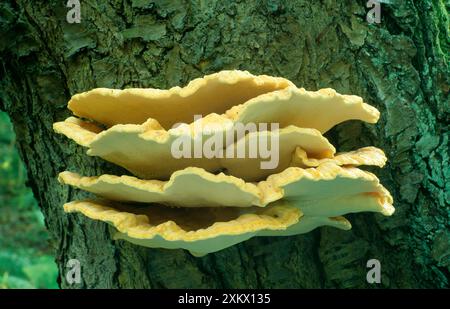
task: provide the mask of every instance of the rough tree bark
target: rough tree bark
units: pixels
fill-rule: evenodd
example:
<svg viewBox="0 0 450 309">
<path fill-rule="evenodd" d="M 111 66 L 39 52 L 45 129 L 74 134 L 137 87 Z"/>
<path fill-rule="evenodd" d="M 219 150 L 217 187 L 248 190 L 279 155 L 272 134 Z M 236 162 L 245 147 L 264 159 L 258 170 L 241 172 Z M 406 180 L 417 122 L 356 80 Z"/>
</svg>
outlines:
<svg viewBox="0 0 450 309">
<path fill-rule="evenodd" d="M 449 206 L 450 202 L 448 67 L 449 35 L 448 0 L 394 1 L 382 4 L 381 24 L 368 24 L 366 1 L 308 0 L 220 1 L 151 1 L 129 0 L 81 1 L 81 24 L 68 24 L 66 1 L 3 0 L 0 4 L 0 107 L 11 116 L 17 135 L 17 145 L 27 166 L 31 186 L 43 212 L 51 235 L 60 271 L 59 284 L 64 288 L 160 288 L 225 287 L 248 288 L 383 287 L 448 287 L 450 264 Z M 339 92 L 359 95 L 382 112 L 378 125 L 349 122 L 338 126 L 327 135 L 341 152 L 370 144 L 384 149 L 390 161 L 386 168 L 373 170 L 393 194 L 397 211 L 393 217 L 386 218 L 372 214 L 359 214 L 348 216 L 354 226 L 350 232 L 323 228 L 305 235 L 275 238 L 257 238 L 202 258 L 196 258 L 182 250 L 147 249 L 112 239 L 110 226 L 75 215 L 65 215 L 61 205 L 84 194 L 57 184 L 56 175 L 63 170 L 77 171 L 85 175 L 96 175 L 103 172 L 125 173 L 119 169 L 85 154 L 85 150 L 52 131 L 52 123 L 70 115 L 66 105 L 71 95 L 96 87 L 147 87 L 164 88 L 185 84 L 190 80 L 223 69 L 244 69 L 253 73 L 283 76 L 310 90 L 331 86 Z M 76 257 L 82 264 L 82 284 L 69 285 L 65 280 L 66 262 Z M 382 284 L 370 286 L 366 281 L 366 262 L 373 257 L 381 261 Z"/>
</svg>

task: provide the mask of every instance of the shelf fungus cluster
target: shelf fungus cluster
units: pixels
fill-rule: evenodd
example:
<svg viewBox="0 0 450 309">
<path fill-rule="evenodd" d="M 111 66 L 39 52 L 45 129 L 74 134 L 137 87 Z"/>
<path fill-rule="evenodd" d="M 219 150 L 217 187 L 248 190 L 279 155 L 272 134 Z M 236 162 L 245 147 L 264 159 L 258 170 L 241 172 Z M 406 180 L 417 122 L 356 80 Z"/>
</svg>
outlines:
<svg viewBox="0 0 450 309">
<path fill-rule="evenodd" d="M 374 124 L 379 118 L 378 110 L 367 104 L 359 96 L 337 94 L 333 89 L 323 89 L 313 92 L 298 87 L 284 78 L 256 75 L 241 71 L 222 71 L 191 81 L 185 88 L 175 87 L 168 90 L 148 89 L 117 90 L 100 88 L 72 96 L 68 106 L 75 116 L 54 124 L 54 130 L 87 148 L 87 155 L 96 156 L 125 168 L 134 176 L 116 175 L 83 176 L 73 172 L 63 171 L 58 178 L 61 183 L 92 193 L 95 198 L 70 202 L 64 205 L 64 211 L 81 213 L 90 219 L 108 222 L 116 228 L 116 238 L 151 248 L 183 248 L 198 256 L 217 251 L 257 236 L 285 236 L 306 233 L 320 226 L 330 226 L 345 230 L 352 227 L 342 215 L 360 212 L 376 212 L 389 216 L 394 212 L 392 197 L 373 174 L 357 167 L 362 165 L 383 166 L 387 160 L 383 151 L 374 147 L 366 147 L 348 152 L 339 153 L 322 134 L 334 126 L 347 120 L 359 120 Z"/>
</svg>

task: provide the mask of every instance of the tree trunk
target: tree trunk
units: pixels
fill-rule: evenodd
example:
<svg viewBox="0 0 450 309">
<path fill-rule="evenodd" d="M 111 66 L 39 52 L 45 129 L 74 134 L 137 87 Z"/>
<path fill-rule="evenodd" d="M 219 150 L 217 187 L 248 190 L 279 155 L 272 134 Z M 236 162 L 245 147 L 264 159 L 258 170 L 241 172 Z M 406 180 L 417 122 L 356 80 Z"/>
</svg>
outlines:
<svg viewBox="0 0 450 309">
<path fill-rule="evenodd" d="M 443 0 L 395 1 L 381 4 L 381 24 L 366 22 L 366 1 L 310 0 L 218 1 L 147 1 L 129 0 L 81 1 L 81 23 L 68 23 L 66 1 L 3 0 L 0 4 L 0 108 L 10 114 L 17 136 L 17 145 L 28 170 L 29 182 L 44 214 L 52 239 L 60 272 L 58 281 L 62 288 L 223 288 L 418 287 L 449 287 L 450 255 L 449 206 L 450 202 L 448 65 L 449 37 L 448 2 Z M 130 87 L 168 88 L 223 69 L 238 69 L 288 78 L 298 86 L 311 90 L 330 87 L 341 93 L 358 95 L 380 110 L 382 117 L 376 126 L 352 121 L 339 125 L 326 135 L 340 151 L 371 145 L 384 149 L 390 161 L 384 169 L 371 169 L 394 196 L 396 211 L 392 217 L 364 213 L 347 216 L 354 228 L 348 232 L 324 227 L 304 235 L 288 237 L 259 237 L 201 258 L 194 257 L 184 250 L 148 249 L 112 239 L 112 228 L 106 224 L 87 219 L 78 214 L 64 214 L 62 205 L 85 194 L 57 183 L 57 174 L 64 170 L 76 171 L 84 175 L 97 175 L 101 173 L 125 173 L 122 169 L 86 155 L 85 150 L 52 130 L 52 122 L 64 120 L 70 113 L 65 107 L 71 95 L 97 87 L 123 88 Z M 81 262 L 81 284 L 69 284 L 66 280 L 66 264 L 72 258 Z M 381 264 L 381 284 L 369 284 L 366 280 L 368 259 L 378 259 Z"/>
</svg>

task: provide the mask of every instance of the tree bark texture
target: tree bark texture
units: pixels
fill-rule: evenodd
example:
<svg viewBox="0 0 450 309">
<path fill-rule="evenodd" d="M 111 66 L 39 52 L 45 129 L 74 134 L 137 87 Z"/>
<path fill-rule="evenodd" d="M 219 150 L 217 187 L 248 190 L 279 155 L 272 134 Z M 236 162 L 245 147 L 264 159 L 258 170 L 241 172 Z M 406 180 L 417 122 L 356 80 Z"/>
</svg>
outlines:
<svg viewBox="0 0 450 309">
<path fill-rule="evenodd" d="M 341 1 L 335 0 L 193 1 L 89 0 L 81 1 L 81 24 L 68 24 L 66 1 L 2 0 L 0 6 L 0 108 L 10 114 L 17 136 L 17 145 L 28 170 L 29 182 L 45 216 L 60 272 L 59 283 L 62 288 L 251 288 L 449 287 L 450 255 L 449 81 L 448 59 L 449 45 L 449 2 L 445 0 L 392 1 L 381 4 L 381 23 L 368 24 L 366 1 Z M 365 212 L 348 216 L 354 227 L 349 232 L 324 227 L 304 235 L 288 237 L 255 238 L 222 251 L 197 259 L 184 250 L 148 249 L 112 239 L 112 228 L 106 224 L 63 212 L 62 205 L 86 194 L 57 183 L 57 174 L 65 169 L 86 175 L 98 175 L 102 173 L 126 174 L 124 170 L 86 155 L 83 148 L 52 130 L 52 123 L 66 118 L 70 113 L 65 107 L 71 95 L 98 87 L 122 88 L 133 87 L 168 88 L 223 69 L 236 69 L 288 78 L 298 86 L 310 90 L 331 87 L 341 93 L 358 95 L 379 109 L 382 116 L 375 126 L 352 121 L 337 126 L 326 135 L 340 152 L 372 144 L 385 150 L 390 163 L 383 169 L 371 169 L 394 196 L 396 211 L 391 218 Z M 81 262 L 82 283 L 71 285 L 65 280 L 67 260 L 76 258 Z M 366 261 L 377 258 L 381 264 L 381 284 L 368 284 Z"/>
</svg>

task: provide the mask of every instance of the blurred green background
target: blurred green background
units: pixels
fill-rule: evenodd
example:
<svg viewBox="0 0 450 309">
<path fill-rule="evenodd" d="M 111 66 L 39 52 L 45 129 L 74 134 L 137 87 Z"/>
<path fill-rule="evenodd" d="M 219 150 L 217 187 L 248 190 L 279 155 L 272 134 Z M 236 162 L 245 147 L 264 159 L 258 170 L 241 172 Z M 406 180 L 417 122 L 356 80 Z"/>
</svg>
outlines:
<svg viewBox="0 0 450 309">
<path fill-rule="evenodd" d="M 54 261 L 53 251 L 50 247 L 43 216 L 31 191 L 26 185 L 27 178 L 26 171 L 15 147 L 15 136 L 8 116 L 0 111 L 0 288 L 58 288 L 56 281 L 57 273 L 57 267 Z"/>
</svg>

